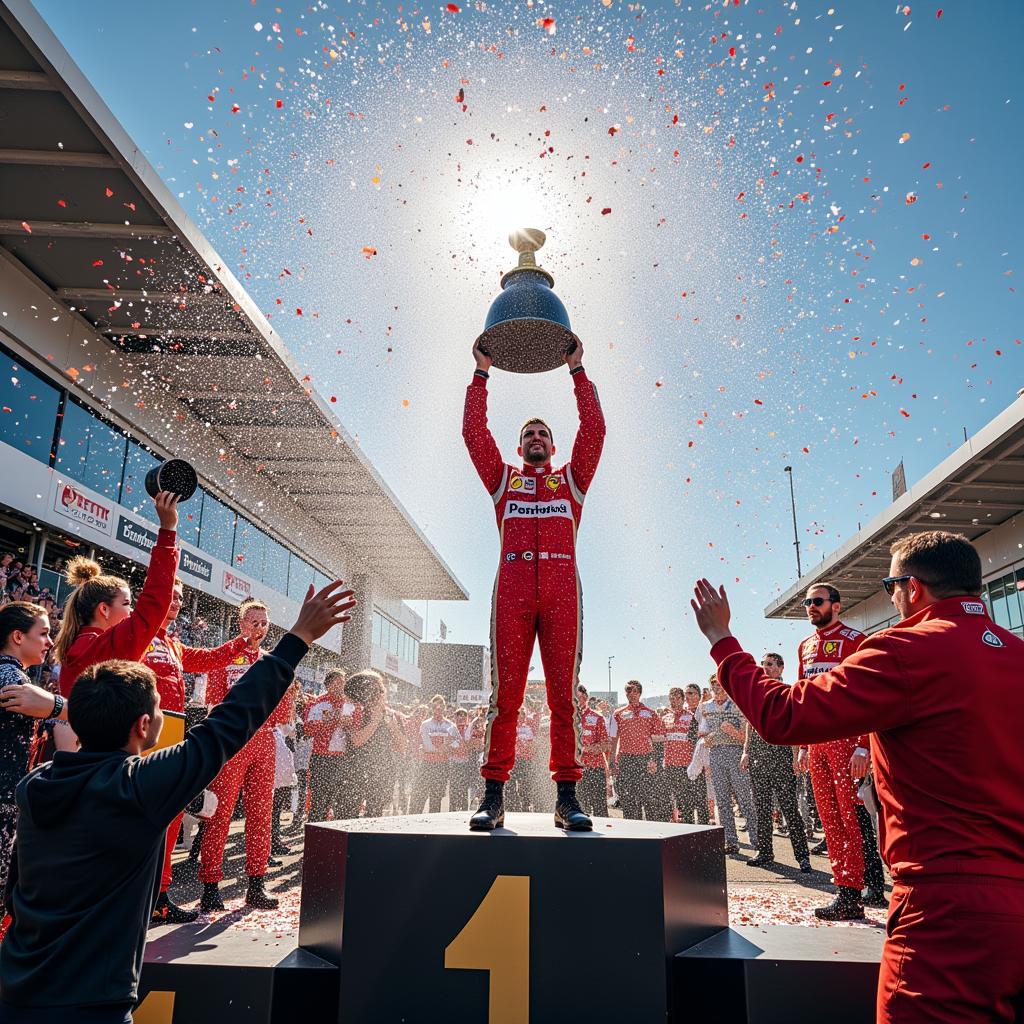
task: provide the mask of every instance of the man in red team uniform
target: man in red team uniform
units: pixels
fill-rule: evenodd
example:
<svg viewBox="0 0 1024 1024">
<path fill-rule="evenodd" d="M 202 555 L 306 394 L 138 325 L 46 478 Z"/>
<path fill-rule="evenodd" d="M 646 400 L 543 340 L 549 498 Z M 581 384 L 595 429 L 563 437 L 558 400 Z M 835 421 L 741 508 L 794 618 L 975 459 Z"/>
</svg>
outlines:
<svg viewBox="0 0 1024 1024">
<path fill-rule="evenodd" d="M 186 699 L 184 672 L 203 673 L 225 668 L 250 645 L 246 632 L 247 623 L 242 624 L 242 635 L 212 650 L 184 646 L 176 637 L 168 636 L 167 631 L 180 612 L 183 595 L 183 582 L 175 578 L 171 604 L 164 622 L 143 656 L 142 662 L 154 672 L 160 697 L 161 710 L 183 719 Z M 152 914 L 151 924 L 188 923 L 198 918 L 198 911 L 186 911 L 169 900 L 168 891 L 172 878 L 172 854 L 182 822 L 183 812 L 175 818 L 168 830 L 161 879 L 160 895 Z M 169 731 L 165 720 L 165 732 Z"/>
<path fill-rule="evenodd" d="M 306 711 L 304 726 L 306 733 L 313 741 L 309 768 L 310 784 L 309 822 L 326 821 L 330 813 L 335 821 L 358 817 L 362 794 L 356 778 L 358 767 L 349 748 L 348 733 L 363 726 L 362 709 L 345 695 L 346 673 L 340 667 L 329 671 L 325 678 L 325 691 Z"/>
<path fill-rule="evenodd" d="M 700 779 L 690 780 L 687 770 L 693 758 L 695 746 L 692 736 L 696 734 L 696 704 L 691 708 L 687 703 L 684 691 L 681 687 L 672 687 L 669 691 L 670 707 L 662 712 L 662 722 L 666 730 L 663 751 L 664 764 L 662 777 L 665 796 L 665 809 L 670 819 L 673 802 L 683 824 L 692 824 L 696 813 L 699 823 L 708 824 L 706 790 Z M 698 701 L 700 692 L 697 688 Z"/>
<path fill-rule="evenodd" d="M 201 843 L 199 879 L 204 885 L 199 909 L 206 912 L 226 909 L 217 887 L 223 876 L 223 857 L 232 816 L 240 790 L 243 795 L 245 814 L 245 839 L 248 882 L 245 904 L 258 909 L 277 909 L 279 901 L 265 892 L 264 880 L 271 851 L 271 827 L 276 754 L 273 727 L 291 720 L 295 703 L 294 688 L 290 687 L 273 714 L 237 754 L 228 761 L 209 788 L 218 798 L 217 810 L 206 826 Z M 269 629 L 267 607 L 256 599 L 246 599 L 239 607 L 240 627 L 250 642 L 227 667 L 207 673 L 206 705 L 213 707 L 222 701 L 229 690 L 261 656 L 259 645 Z"/>
<path fill-rule="evenodd" d="M 580 422 L 570 462 L 555 470 L 550 462 L 555 450 L 549 427 L 539 419 L 528 420 L 520 432 L 521 469 L 505 464 L 487 425 L 487 382 L 492 359 L 476 345 L 473 350 L 477 368 L 466 396 L 463 433 L 473 464 L 493 501 L 501 540 L 500 560 L 492 604 L 492 688 L 482 776 L 487 780 L 483 802 L 469 824 L 472 830 L 491 830 L 504 821 L 503 789 L 514 763 L 518 712 L 523 699 L 534 642 L 539 640 L 551 717 L 551 753 L 548 765 L 558 790 L 554 823 L 573 830 L 589 830 L 593 825 L 579 806 L 575 789 L 582 776 L 579 711 L 574 694 L 582 652 L 582 595 L 575 557 L 575 541 L 585 497 L 598 466 L 606 429 L 597 393 L 582 365 L 583 348 L 579 343 L 565 359 L 572 375 Z"/>
<path fill-rule="evenodd" d="M 582 806 L 588 814 L 603 817 L 609 817 L 607 798 L 607 764 L 612 745 L 604 718 L 596 709 L 589 706 L 588 690 L 580 683 L 577 688 L 582 724 L 582 755 L 583 773 L 579 788 L 579 794 Z"/>
<path fill-rule="evenodd" d="M 779 744 L 819 743 L 851 735 L 869 734 L 880 806 L 880 837 L 894 883 L 878 987 L 879 1024 L 954 1024 L 1015 1021 L 1024 995 L 1024 747 L 1024 640 L 992 622 L 982 598 L 982 562 L 971 544 L 960 535 L 935 531 L 903 537 L 893 545 L 890 575 L 882 581 L 903 621 L 862 640 L 859 650 L 828 671 L 790 685 L 769 679 L 730 633 L 726 590 L 698 580 L 692 608 L 709 643 L 720 681 L 766 741 Z"/>
<path fill-rule="evenodd" d="M 638 680 L 629 680 L 624 688 L 628 703 L 615 710 L 614 717 L 617 727 L 613 756 L 617 766 L 617 787 L 624 818 L 641 820 L 646 810 L 647 820 L 663 820 L 663 808 L 658 791 L 658 765 L 660 748 L 655 750 L 655 743 L 663 743 L 666 730 L 665 725 L 655 712 L 641 701 L 642 685 Z"/>
<path fill-rule="evenodd" d="M 857 782 L 866 775 L 869 764 L 868 736 L 860 736 L 811 745 L 807 754 L 815 801 L 822 824 L 837 893 L 833 902 L 814 911 L 817 917 L 828 920 L 862 919 L 864 915 L 862 891 L 865 879 L 865 847 L 861 821 L 857 812 Z M 804 602 L 807 616 L 816 631 L 798 646 L 798 679 L 806 679 L 831 670 L 859 648 L 866 635 L 845 625 L 840 620 L 841 594 L 831 583 L 821 583 L 808 588 Z"/>
</svg>

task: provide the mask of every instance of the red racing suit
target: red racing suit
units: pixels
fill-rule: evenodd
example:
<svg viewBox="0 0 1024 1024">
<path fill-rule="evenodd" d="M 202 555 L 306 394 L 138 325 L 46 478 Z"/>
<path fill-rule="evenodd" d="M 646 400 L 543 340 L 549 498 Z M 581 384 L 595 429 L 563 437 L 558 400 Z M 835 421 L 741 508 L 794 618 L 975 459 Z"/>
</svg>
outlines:
<svg viewBox="0 0 1024 1024">
<path fill-rule="evenodd" d="M 143 655 L 142 662 L 155 673 L 162 711 L 184 715 L 186 692 L 183 672 L 202 673 L 225 667 L 248 646 L 245 637 L 239 637 L 214 649 L 185 647 L 177 638 L 167 636 L 166 629 L 162 626 Z M 172 853 L 180 829 L 183 814 L 179 814 L 168 828 L 161 878 L 161 892 L 167 892 L 172 879 Z"/>
<path fill-rule="evenodd" d="M 868 749 L 868 739 L 865 735 L 853 738 L 836 740 L 811 745 L 809 749 L 810 775 L 819 816 L 823 827 L 835 884 L 860 889 L 864 886 L 864 843 L 856 811 L 857 785 L 850 772 L 850 760 L 856 748 Z M 859 648 L 866 635 L 847 626 L 840 621 L 807 637 L 798 647 L 798 679 L 805 679 L 830 671 Z"/>
<path fill-rule="evenodd" d="M 879 1024 L 932 1024 L 1011 1021 L 1024 993 L 1024 792 L 1024 640 L 993 622 L 981 597 L 964 595 L 942 599 L 890 628 L 865 638 L 857 651 L 828 672 L 789 685 L 769 679 L 732 636 L 719 641 L 711 651 L 721 683 L 762 738 L 773 744 L 819 743 L 853 734 L 869 734 L 880 807 L 879 839 L 894 881 L 878 988 Z"/>
<path fill-rule="evenodd" d="M 245 824 L 246 868 L 249 877 L 261 877 L 266 874 L 271 847 L 271 827 L 276 754 L 273 727 L 290 721 L 294 714 L 295 696 L 290 687 L 270 717 L 238 753 L 227 762 L 209 788 L 217 796 L 218 804 L 214 817 L 207 822 L 201 845 L 199 879 L 203 882 L 219 882 L 223 877 L 224 851 L 232 816 L 240 790 L 244 796 Z M 223 700 L 231 686 L 239 680 L 262 653 L 247 646 L 225 667 L 208 672 L 206 698 L 208 706 L 213 707 Z"/>
<path fill-rule="evenodd" d="M 575 690 L 582 653 L 582 593 L 575 558 L 575 542 L 585 496 L 597 469 L 605 434 L 605 424 L 596 389 L 581 367 L 572 372 L 580 423 L 570 461 L 558 469 L 525 465 L 519 470 L 504 462 L 487 425 L 486 374 L 478 370 L 467 390 L 462 433 L 473 463 L 494 504 L 501 543 L 499 566 L 493 594 L 491 639 L 492 683 L 482 774 L 485 779 L 507 781 L 515 760 L 518 711 L 522 703 L 535 639 L 539 639 L 551 718 L 550 770 L 555 781 L 579 781 L 582 775 L 580 719 Z"/>
<path fill-rule="evenodd" d="M 166 618 L 171 603 L 178 560 L 175 531 L 160 528 L 157 543 L 152 550 L 145 580 L 131 613 L 125 620 L 105 631 L 88 625 L 82 629 L 61 660 L 59 684 L 62 695 L 69 697 L 77 677 L 87 668 L 102 661 L 120 659 L 139 662 Z"/>
</svg>

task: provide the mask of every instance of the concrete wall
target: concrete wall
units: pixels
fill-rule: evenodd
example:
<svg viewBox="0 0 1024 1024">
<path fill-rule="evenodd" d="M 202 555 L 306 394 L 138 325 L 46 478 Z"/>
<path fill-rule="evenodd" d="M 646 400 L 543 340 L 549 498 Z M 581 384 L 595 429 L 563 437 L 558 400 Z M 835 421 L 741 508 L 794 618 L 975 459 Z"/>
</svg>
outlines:
<svg viewBox="0 0 1024 1024">
<path fill-rule="evenodd" d="M 490 657 L 488 648 L 480 645 L 441 643 L 422 643 L 419 649 L 423 699 L 428 700 L 436 693 L 442 694 L 450 703 L 454 703 L 459 690 L 488 690 L 490 686 Z"/>
</svg>

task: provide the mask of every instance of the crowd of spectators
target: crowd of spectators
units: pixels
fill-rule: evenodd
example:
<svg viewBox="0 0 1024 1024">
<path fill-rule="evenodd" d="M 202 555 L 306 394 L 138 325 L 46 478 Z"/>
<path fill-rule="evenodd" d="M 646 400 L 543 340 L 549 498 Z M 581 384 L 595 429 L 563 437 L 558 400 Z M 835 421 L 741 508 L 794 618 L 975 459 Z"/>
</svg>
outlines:
<svg viewBox="0 0 1024 1024">
<path fill-rule="evenodd" d="M 618 808 L 624 818 L 722 825 L 727 855 L 739 855 L 745 831 L 754 867 L 775 866 L 774 836 L 788 837 L 799 871 L 811 871 L 810 854 L 828 854 L 808 772 L 798 749 L 767 744 L 754 732 L 712 676 L 706 683 L 671 688 L 667 708 L 645 705 L 639 681 L 626 683 L 626 703 L 616 709 L 579 686 L 584 772 L 578 795 L 586 812 L 603 817 Z M 471 809 L 482 791 L 480 772 L 487 722 L 487 706 L 453 707 L 439 694 L 426 703 L 398 703 L 389 698 L 384 678 L 371 670 L 350 674 L 338 668 L 328 673 L 319 693 L 298 688 L 294 715 L 290 723 L 275 726 L 276 771 L 274 781 L 272 859 L 288 854 L 305 821 Z M 527 695 L 518 718 L 515 767 L 505 792 L 509 811 L 550 811 L 550 720 L 544 700 Z M 9 551 L 0 556 L 0 605 L 26 600 L 46 610 L 54 636 L 60 628 L 62 609 L 39 580 L 37 569 Z M 36 762 L 54 750 L 54 721 L 43 719 L 37 724 L 31 759 Z M 60 669 L 49 651 L 41 664 L 27 669 L 30 680 L 55 691 Z M 770 651 L 761 663 L 770 676 L 782 677 L 784 658 Z M 186 641 L 196 624 L 183 621 L 173 627 Z M 201 706 L 204 696 L 201 676 L 189 684 Z M 881 881 L 876 870 L 869 899 L 880 898 Z M 872 841 L 865 835 L 866 845 L 878 864 Z"/>
</svg>

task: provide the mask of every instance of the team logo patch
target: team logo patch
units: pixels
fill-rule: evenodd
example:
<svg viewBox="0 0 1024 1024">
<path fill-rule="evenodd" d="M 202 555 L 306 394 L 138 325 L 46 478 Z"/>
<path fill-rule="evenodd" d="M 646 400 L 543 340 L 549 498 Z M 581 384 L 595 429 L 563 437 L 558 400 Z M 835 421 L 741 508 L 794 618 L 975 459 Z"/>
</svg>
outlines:
<svg viewBox="0 0 1024 1024">
<path fill-rule="evenodd" d="M 532 561 L 535 557 L 533 551 L 526 551 L 522 553 L 522 557 L 524 561 Z"/>
<path fill-rule="evenodd" d="M 512 562 L 516 560 L 517 556 L 517 552 L 508 552 L 505 556 L 506 562 Z"/>
<path fill-rule="evenodd" d="M 839 656 L 842 648 L 842 641 L 834 640 L 824 641 L 822 650 L 825 657 L 835 657 Z"/>
<path fill-rule="evenodd" d="M 509 481 L 509 490 L 518 493 L 536 493 L 536 478 L 525 478 L 514 474 Z"/>
<path fill-rule="evenodd" d="M 986 607 L 983 602 L 977 601 L 963 601 L 962 604 L 963 609 L 967 614 L 976 615 L 986 615 Z"/>
<path fill-rule="evenodd" d="M 561 476 L 556 474 L 547 477 L 545 481 L 546 486 L 552 491 L 557 491 L 561 484 L 562 480 Z"/>
<path fill-rule="evenodd" d="M 997 648 L 1001 648 L 1005 646 L 1003 642 L 995 633 L 990 630 L 986 630 L 982 637 L 982 642 L 991 647 Z"/>
</svg>

